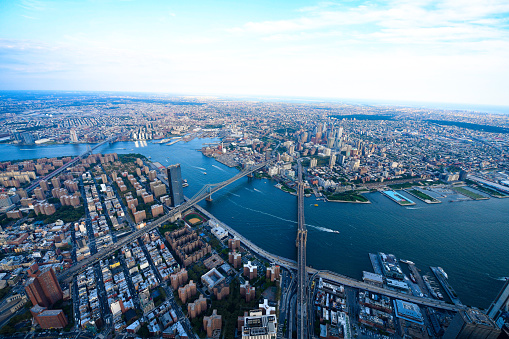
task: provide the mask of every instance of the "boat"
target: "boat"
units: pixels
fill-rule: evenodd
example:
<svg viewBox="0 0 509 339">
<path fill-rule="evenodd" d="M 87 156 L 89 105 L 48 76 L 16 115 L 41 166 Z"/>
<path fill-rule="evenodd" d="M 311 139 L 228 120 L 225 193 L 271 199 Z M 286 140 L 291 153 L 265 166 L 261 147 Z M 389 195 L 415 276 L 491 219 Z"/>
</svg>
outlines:
<svg viewBox="0 0 509 339">
<path fill-rule="evenodd" d="M 416 283 L 416 281 L 415 277 L 411 272 L 410 275 L 410 280 L 414 283 Z"/>
<path fill-rule="evenodd" d="M 202 173 L 205 175 L 208 173 L 204 172 Z"/>
<path fill-rule="evenodd" d="M 189 184 L 187 183 L 183 183 L 183 185 L 182 185 L 184 188 L 189 186 Z"/>
<path fill-rule="evenodd" d="M 448 275 L 447 274 L 443 269 L 444 268 L 438 267 L 437 266 L 438 271 L 447 279 L 448 279 Z"/>
<path fill-rule="evenodd" d="M 400 259 L 400 262 L 411 265 L 415 265 L 415 263 L 409 260 Z"/>
<path fill-rule="evenodd" d="M 314 204 L 315 208 L 316 207 L 320 206 L 318 204 Z"/>
</svg>

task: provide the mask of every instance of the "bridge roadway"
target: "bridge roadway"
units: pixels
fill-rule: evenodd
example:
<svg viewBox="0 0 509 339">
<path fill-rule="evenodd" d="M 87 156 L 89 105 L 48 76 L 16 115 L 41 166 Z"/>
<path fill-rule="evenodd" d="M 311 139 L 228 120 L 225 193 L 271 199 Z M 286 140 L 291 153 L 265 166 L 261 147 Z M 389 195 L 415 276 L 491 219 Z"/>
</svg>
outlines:
<svg viewBox="0 0 509 339">
<path fill-rule="evenodd" d="M 301 160 L 298 160 L 298 167 L 298 231 L 296 243 L 298 250 L 298 265 L 297 274 L 298 278 L 297 283 L 297 338 L 304 339 L 308 337 L 307 322 L 307 302 L 308 298 L 307 289 L 306 257 L 306 249 L 307 233 L 304 216 L 304 185 L 302 177 L 302 169 Z"/>
<path fill-rule="evenodd" d="M 41 180 L 48 180 L 59 174 L 69 167 L 73 165 L 90 154 L 96 149 L 107 143 L 112 141 L 123 134 L 117 134 L 103 141 L 80 155 L 69 162 L 65 164 L 49 174 L 42 178 L 41 178 L 35 182 L 26 189 L 27 192 L 31 192 L 33 190 L 39 185 Z"/>
<path fill-rule="evenodd" d="M 465 307 L 453 305 L 442 301 L 429 298 L 419 297 L 379 287 L 327 270 L 320 270 L 306 266 L 307 275 L 312 275 L 317 273 L 320 277 L 333 283 L 339 284 L 384 295 L 417 304 L 451 311 L 457 311 Z M 269 261 L 289 270 L 297 270 L 298 266 L 297 262 L 293 260 L 273 254 L 264 250 L 256 245 L 229 226 L 223 223 L 219 224 L 225 229 L 234 237 L 240 240 L 244 246 L 248 248 L 253 252 Z M 213 217 L 210 213 L 198 206 L 201 212 Z"/>
<path fill-rule="evenodd" d="M 312 275 L 317 273 L 324 279 L 334 283 L 369 291 L 374 293 L 386 295 L 390 297 L 395 298 L 425 306 L 452 311 L 457 311 L 463 308 L 434 299 L 418 297 L 379 287 L 330 271 L 324 270 L 318 270 L 310 267 L 306 267 L 307 274 Z M 235 238 L 240 240 L 244 246 L 248 248 L 253 252 L 269 261 L 289 270 L 297 270 L 298 266 L 297 261 L 273 254 L 261 248 L 253 243 L 238 232 L 226 224 L 216 219 L 211 213 L 199 206 L 195 206 L 199 211 L 208 217 L 218 222 L 219 225 L 229 232 L 229 234 Z"/>
<path fill-rule="evenodd" d="M 159 227 L 170 220 L 170 219 L 186 210 L 207 197 L 235 181 L 263 167 L 272 162 L 271 160 L 252 166 L 240 172 L 233 177 L 225 181 L 216 184 L 206 185 L 193 197 L 181 205 L 172 209 L 169 213 L 150 223 L 146 226 L 132 233 L 124 238 L 102 250 L 79 262 L 74 266 L 65 271 L 58 276 L 58 280 L 63 283 L 69 283 L 72 281 L 73 277 L 85 271 L 87 267 L 113 254 L 113 253 L 127 244 L 131 243 L 144 234 L 154 229 Z"/>
</svg>

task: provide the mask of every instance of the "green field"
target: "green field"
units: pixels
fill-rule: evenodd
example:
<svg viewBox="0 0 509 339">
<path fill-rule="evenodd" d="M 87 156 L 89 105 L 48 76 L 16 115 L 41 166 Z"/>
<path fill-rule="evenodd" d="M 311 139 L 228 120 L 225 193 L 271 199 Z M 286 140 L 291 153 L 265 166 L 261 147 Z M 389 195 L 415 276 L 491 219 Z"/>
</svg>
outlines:
<svg viewBox="0 0 509 339">
<path fill-rule="evenodd" d="M 337 201 L 358 202 L 368 202 L 369 200 L 356 192 L 349 192 L 345 193 L 340 193 L 326 194 L 327 199 L 331 201 Z"/>
<path fill-rule="evenodd" d="M 481 199 L 485 199 L 487 198 L 479 194 L 473 192 L 462 187 L 453 187 L 452 189 L 458 193 L 462 194 L 472 199 L 477 200 Z"/>
<path fill-rule="evenodd" d="M 475 187 L 474 188 L 478 190 L 496 197 L 506 197 L 507 195 L 493 189 L 484 186 L 478 185 Z"/>
<path fill-rule="evenodd" d="M 411 190 L 408 191 L 408 192 L 424 200 L 428 200 L 433 202 L 437 202 L 440 201 L 418 190 L 414 189 Z"/>
</svg>

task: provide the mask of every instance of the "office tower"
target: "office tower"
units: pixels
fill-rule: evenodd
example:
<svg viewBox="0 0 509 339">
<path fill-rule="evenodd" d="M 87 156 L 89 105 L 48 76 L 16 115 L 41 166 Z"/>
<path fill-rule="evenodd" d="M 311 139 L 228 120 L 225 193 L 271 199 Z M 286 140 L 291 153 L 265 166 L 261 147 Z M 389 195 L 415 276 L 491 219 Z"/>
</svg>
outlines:
<svg viewBox="0 0 509 339">
<path fill-rule="evenodd" d="M 175 207 L 181 205 L 184 201 L 183 187 L 182 184 L 181 169 L 180 164 L 174 164 L 176 165 L 171 165 L 167 167 L 167 171 L 169 187 L 172 206 Z"/>
<path fill-rule="evenodd" d="M 327 141 L 327 147 L 329 148 L 333 148 L 335 143 L 335 138 L 333 137 L 329 137 Z"/>
<path fill-rule="evenodd" d="M 491 318 L 479 310 L 470 308 L 464 310 L 460 310 L 454 317 L 444 334 L 443 338 L 446 339 L 476 338 L 491 339 L 495 339 L 500 335 L 501 331 L 496 325 Z"/>
<path fill-rule="evenodd" d="M 498 327 L 502 327 L 504 323 L 504 320 L 501 315 L 509 312 L 509 279 L 506 279 L 506 281 L 495 299 L 488 309 L 487 314 L 497 323 Z"/>
<path fill-rule="evenodd" d="M 78 141 L 78 139 L 76 131 L 73 127 L 70 131 L 70 139 L 72 143 L 77 143 Z"/>
<path fill-rule="evenodd" d="M 329 167 L 332 169 L 334 166 L 336 162 L 336 155 L 334 154 L 333 153 L 330 157 Z"/>
<path fill-rule="evenodd" d="M 336 139 L 340 139 L 342 137 L 343 131 L 343 127 L 338 127 L 336 130 Z"/>
<path fill-rule="evenodd" d="M 25 287 L 25 290 L 33 305 L 37 305 L 45 307 L 48 307 L 52 305 L 63 298 L 63 293 L 59 284 L 54 270 L 50 267 L 44 267 L 41 269 L 33 272 L 34 277 L 29 278 Z"/>
</svg>

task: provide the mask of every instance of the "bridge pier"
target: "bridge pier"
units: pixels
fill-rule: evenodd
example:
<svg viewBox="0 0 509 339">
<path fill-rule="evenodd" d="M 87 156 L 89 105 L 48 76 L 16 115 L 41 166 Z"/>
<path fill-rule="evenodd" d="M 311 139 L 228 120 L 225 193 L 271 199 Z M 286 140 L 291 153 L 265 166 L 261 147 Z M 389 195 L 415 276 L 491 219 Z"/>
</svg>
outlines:
<svg viewBox="0 0 509 339">
<path fill-rule="evenodd" d="M 208 196 L 205 200 L 209 202 L 212 202 L 213 200 L 211 196 L 212 195 L 208 195 Z"/>
</svg>

